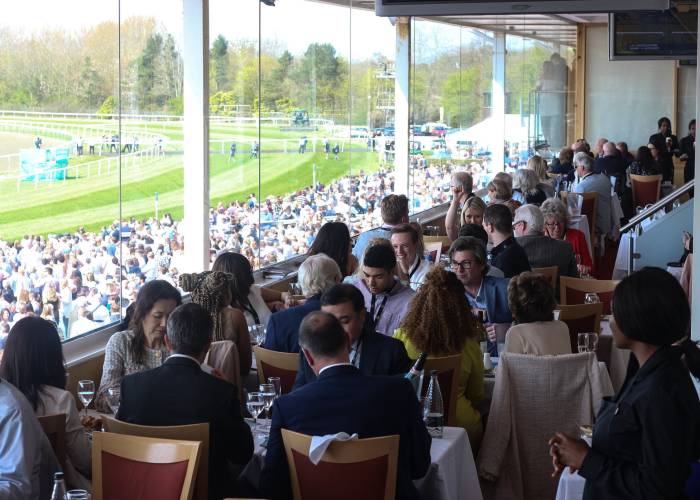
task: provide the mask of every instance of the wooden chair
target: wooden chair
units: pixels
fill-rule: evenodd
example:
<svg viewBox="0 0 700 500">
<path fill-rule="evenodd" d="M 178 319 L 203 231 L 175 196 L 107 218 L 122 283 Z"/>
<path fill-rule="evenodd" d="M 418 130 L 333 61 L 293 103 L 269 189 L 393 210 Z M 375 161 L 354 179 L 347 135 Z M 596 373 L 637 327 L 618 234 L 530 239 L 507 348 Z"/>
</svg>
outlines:
<svg viewBox="0 0 700 500">
<path fill-rule="evenodd" d="M 596 293 L 603 304 L 603 314 L 607 315 L 611 314 L 611 304 L 613 293 L 618 281 L 612 280 L 592 280 L 560 276 L 560 304 L 564 305 L 581 304 L 585 304 L 585 295 L 588 293 Z"/>
<path fill-rule="evenodd" d="M 194 500 L 208 500 L 208 479 L 209 439 L 210 438 L 209 423 L 203 423 L 174 426 L 150 426 L 138 425 L 121 421 L 109 416 L 103 416 L 103 427 L 106 432 L 134 436 L 163 439 L 171 439 L 185 441 L 196 441 L 201 443 L 201 451 L 199 463 L 197 468 L 194 489 Z"/>
<path fill-rule="evenodd" d="M 289 468 L 294 500 L 325 500 L 331 497 L 335 500 L 393 500 L 395 496 L 399 441 L 398 435 L 341 442 L 331 442 L 318 465 L 313 465 L 308 457 L 312 436 L 302 434 L 282 429 L 282 435 Z"/>
<path fill-rule="evenodd" d="M 561 192 L 562 200 L 566 203 L 568 196 L 578 196 L 582 198 L 581 207 L 581 214 L 587 216 L 591 237 L 591 242 L 593 249 L 597 248 L 598 235 L 596 231 L 597 212 L 598 202 L 598 193 L 591 192 L 585 193 Z"/>
<path fill-rule="evenodd" d="M 195 473 L 202 447 L 199 442 L 159 439 L 102 432 L 95 432 L 93 436 L 92 459 L 92 500 L 102 500 L 106 498 L 128 498 L 132 500 L 192 500 Z"/>
<path fill-rule="evenodd" d="M 567 324 L 569 331 L 572 353 L 576 354 L 578 351 L 578 343 L 577 339 L 579 333 L 595 332 L 600 335 L 600 324 L 603 307 L 603 303 L 597 303 L 593 304 L 561 305 L 558 307 L 559 313 L 559 320 Z"/>
<path fill-rule="evenodd" d="M 256 359 L 258 377 L 261 384 L 267 383 L 267 377 L 279 377 L 281 382 L 281 390 L 282 394 L 287 394 L 292 390 L 298 369 L 300 353 L 286 353 L 269 350 L 255 345 L 253 348 Z"/>
<path fill-rule="evenodd" d="M 662 181 L 662 175 L 653 175 L 647 176 L 630 174 L 630 178 L 632 187 L 632 191 L 633 207 L 645 207 L 646 205 L 656 203 L 660 198 L 660 189 Z"/>
<path fill-rule="evenodd" d="M 46 434 L 62 470 L 65 470 L 66 450 L 66 437 L 65 432 L 66 416 L 65 412 L 60 414 L 56 414 L 41 416 L 37 417 L 45 434 Z"/>
<path fill-rule="evenodd" d="M 548 267 L 532 268 L 532 272 L 535 273 L 540 274 L 548 278 L 554 290 L 556 290 L 557 286 L 558 276 L 558 266 L 550 266 Z"/>
<path fill-rule="evenodd" d="M 458 396 L 458 386 L 459 372 L 463 355 L 461 353 L 456 355 L 441 357 L 429 357 L 424 366 L 424 379 L 422 389 L 422 396 L 426 395 L 430 380 L 430 372 L 435 369 L 438 373 L 438 380 L 442 394 L 444 407 L 446 411 L 445 425 L 450 426 L 456 426 L 456 413 Z"/>
</svg>

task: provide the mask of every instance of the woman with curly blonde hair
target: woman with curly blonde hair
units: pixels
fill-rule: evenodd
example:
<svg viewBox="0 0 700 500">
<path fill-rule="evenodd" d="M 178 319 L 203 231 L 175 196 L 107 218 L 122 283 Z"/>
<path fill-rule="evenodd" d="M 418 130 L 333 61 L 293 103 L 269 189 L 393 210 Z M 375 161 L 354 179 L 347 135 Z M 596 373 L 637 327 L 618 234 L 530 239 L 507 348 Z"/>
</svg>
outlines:
<svg viewBox="0 0 700 500">
<path fill-rule="evenodd" d="M 208 311 L 212 318 L 214 323 L 213 341 L 231 340 L 236 346 L 239 356 L 240 371 L 241 375 L 245 375 L 249 372 L 252 362 L 252 354 L 250 337 L 245 316 L 241 311 L 231 307 L 232 297 L 232 289 L 235 284 L 233 275 L 227 273 L 216 271 L 181 275 L 179 279 L 180 285 L 183 290 L 191 293 L 192 302 L 197 303 Z"/>
<path fill-rule="evenodd" d="M 464 287 L 454 274 L 437 267 L 427 274 L 421 287 L 414 297 L 409 311 L 394 337 L 403 342 L 410 358 L 416 359 L 422 351 L 428 353 L 429 358 L 462 354 L 461 368 L 458 379 L 457 423 L 468 432 L 473 451 L 477 452 L 483 433 L 481 415 L 475 407 L 484 397 L 482 353 L 478 341 L 478 328 L 464 293 Z"/>
</svg>

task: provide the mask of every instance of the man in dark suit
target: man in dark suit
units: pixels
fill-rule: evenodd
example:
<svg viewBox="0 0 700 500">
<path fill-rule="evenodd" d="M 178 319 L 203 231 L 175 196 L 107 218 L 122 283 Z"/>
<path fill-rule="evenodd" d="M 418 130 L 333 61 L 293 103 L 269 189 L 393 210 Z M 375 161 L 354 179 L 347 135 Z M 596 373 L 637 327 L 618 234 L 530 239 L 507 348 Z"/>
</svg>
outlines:
<svg viewBox="0 0 700 500">
<path fill-rule="evenodd" d="M 346 334 L 348 341 L 350 363 L 366 375 L 390 375 L 405 374 L 411 367 L 411 361 L 402 342 L 396 339 L 378 333 L 374 331 L 364 308 L 364 299 L 361 292 L 354 286 L 346 284 L 339 284 L 326 291 L 321 298 L 321 310 L 335 316 L 340 322 Z M 295 390 L 315 380 L 316 376 L 304 356 L 300 356 L 300 364 L 294 386 Z"/>
<path fill-rule="evenodd" d="M 140 425 L 161 426 L 182 425 L 208 422 L 210 427 L 209 474 L 209 498 L 214 499 L 236 495 L 235 486 L 235 466 L 241 468 L 247 464 L 253 454 L 253 441 L 250 428 L 242 418 L 237 388 L 230 384 L 205 372 L 201 366 L 210 345 L 213 331 L 213 321 L 205 309 L 193 302 L 175 308 L 168 319 L 166 335 L 164 341 L 171 354 L 161 367 L 127 376 L 121 382 L 121 402 L 117 416 L 119 420 Z"/>
<path fill-rule="evenodd" d="M 263 348 L 280 352 L 299 353 L 298 331 L 299 326 L 306 315 L 311 312 L 320 310 L 321 306 L 320 296 L 325 291 L 342 280 L 342 275 L 337 263 L 332 259 L 324 254 L 319 254 L 308 257 L 300 266 L 297 277 L 303 294 L 307 298 L 303 304 L 272 314 L 268 321 L 265 340 Z"/>
<path fill-rule="evenodd" d="M 491 265 L 501 270 L 506 278 L 511 278 L 525 271 L 530 271 L 531 267 L 526 254 L 517 242 L 513 235 L 512 224 L 513 218 L 510 210 L 505 204 L 493 204 L 486 208 L 483 218 L 483 226 L 493 247 L 489 253 Z"/>
<path fill-rule="evenodd" d="M 682 138 L 680 142 L 680 154 L 681 152 L 680 160 L 685 161 L 684 172 L 684 182 L 688 182 L 694 178 L 695 149 L 696 135 L 696 120 L 692 119 L 689 124 L 689 132 L 688 136 Z"/>
<path fill-rule="evenodd" d="M 532 268 L 558 266 L 559 276 L 580 277 L 571 244 L 566 241 L 554 239 L 544 235 L 544 218 L 540 208 L 533 205 L 524 205 L 515 211 L 515 221 L 513 225 L 518 242 L 525 252 Z"/>
<path fill-rule="evenodd" d="M 602 147 L 603 152 L 602 156 L 599 156 L 595 161 L 593 171 L 597 174 L 604 174 L 608 177 L 615 177 L 616 179 L 615 188 L 616 192 L 620 192 L 624 183 L 626 166 L 618 151 L 614 142 L 606 142 Z"/>
<path fill-rule="evenodd" d="M 316 381 L 276 400 L 273 407 L 273 416 L 265 463 L 261 477 L 261 493 L 265 498 L 282 499 L 291 498 L 290 476 L 281 433 L 282 428 L 314 436 L 345 432 L 349 434 L 357 433 L 361 439 L 399 434 L 400 439 L 397 474 L 396 498 L 407 500 L 418 499 L 418 493 L 412 481 L 425 475 L 431 463 L 430 451 L 431 439 L 422 420 L 417 399 L 410 383 L 403 378 L 366 376 L 350 363 L 347 347 L 347 337 L 339 321 L 331 314 L 319 311 L 309 314 L 301 324 L 299 335 L 302 351 L 309 365 L 318 377 Z"/>
</svg>

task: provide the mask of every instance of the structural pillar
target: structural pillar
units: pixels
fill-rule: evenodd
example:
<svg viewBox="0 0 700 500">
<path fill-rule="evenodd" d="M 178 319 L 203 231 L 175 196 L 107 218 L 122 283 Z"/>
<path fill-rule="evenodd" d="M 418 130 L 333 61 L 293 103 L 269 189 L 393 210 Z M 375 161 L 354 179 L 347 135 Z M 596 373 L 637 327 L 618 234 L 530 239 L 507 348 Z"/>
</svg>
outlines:
<svg viewBox="0 0 700 500">
<path fill-rule="evenodd" d="M 184 108 L 183 130 L 184 134 L 184 245 L 186 271 L 199 272 L 209 269 L 209 206 L 209 152 L 208 148 L 209 132 L 209 0 L 183 0 L 184 10 L 183 22 L 184 26 L 183 53 L 184 84 L 183 88 Z"/>
<path fill-rule="evenodd" d="M 493 129 L 491 133 L 492 142 L 488 145 L 491 152 L 492 166 L 493 171 L 498 172 L 504 170 L 505 117 L 505 85 L 506 81 L 505 74 L 506 36 L 504 33 L 494 33 L 493 77 L 492 82 L 492 112 L 491 121 L 493 125 Z"/>
<path fill-rule="evenodd" d="M 692 275 L 692 304 L 696 305 L 691 310 L 691 338 L 696 341 L 700 340 L 700 310 L 697 308 L 700 303 L 700 272 L 694 272 Z M 700 235 L 700 203 L 694 203 L 693 210 L 693 235 Z M 700 115 L 700 72 L 698 72 L 696 66 L 696 117 Z M 696 158 L 695 167 L 695 180 L 700 180 L 700 162 Z M 700 196 L 700 190 L 696 189 L 694 201 L 698 201 L 698 196 Z M 693 379 L 696 383 L 696 388 L 700 391 L 700 387 L 694 377 Z M 700 54 L 700 39 L 698 39 L 698 50 Z M 700 23 L 700 10 L 698 13 Z"/>
<path fill-rule="evenodd" d="M 396 22 L 396 65 L 395 88 L 395 186 L 394 193 L 409 195 L 409 169 L 410 107 L 411 45 L 411 19 L 407 17 L 399 17 Z"/>
</svg>

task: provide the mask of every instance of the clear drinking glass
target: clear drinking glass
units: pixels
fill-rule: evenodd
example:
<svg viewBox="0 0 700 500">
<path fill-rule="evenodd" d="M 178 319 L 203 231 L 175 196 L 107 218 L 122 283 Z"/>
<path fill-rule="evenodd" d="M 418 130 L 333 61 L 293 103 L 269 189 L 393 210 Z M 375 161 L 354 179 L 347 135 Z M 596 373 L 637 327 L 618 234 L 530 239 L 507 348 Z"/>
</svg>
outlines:
<svg viewBox="0 0 700 500">
<path fill-rule="evenodd" d="M 260 324 L 256 324 L 248 327 L 251 339 L 254 344 L 262 346 L 265 342 L 266 330 L 264 326 Z"/>
<path fill-rule="evenodd" d="M 585 298 L 584 300 L 585 304 L 589 304 L 600 303 L 600 299 L 598 295 L 595 293 L 587 293 L 585 294 Z"/>
<path fill-rule="evenodd" d="M 80 380 L 78 383 L 78 396 L 85 409 L 85 415 L 87 415 L 87 408 L 94 398 L 95 392 L 95 385 L 94 381 L 90 380 Z"/>
<path fill-rule="evenodd" d="M 265 407 L 265 403 L 260 393 L 256 392 L 252 392 L 247 394 L 247 408 L 254 420 L 254 424 L 253 431 L 257 430 L 257 419 L 258 417 Z"/>
<path fill-rule="evenodd" d="M 267 412 L 267 417 L 270 418 L 270 411 L 275 398 L 277 397 L 275 386 L 272 384 L 259 384 L 259 392 L 262 398 L 265 405 L 265 409 Z"/>
<path fill-rule="evenodd" d="M 578 333 L 577 338 L 577 343 L 578 353 L 583 353 L 588 352 L 587 335 L 587 333 Z"/>
<path fill-rule="evenodd" d="M 109 406 L 115 416 L 118 411 L 120 403 L 120 387 L 112 387 L 107 390 L 106 398 Z"/>
<path fill-rule="evenodd" d="M 589 332 L 591 333 L 586 333 L 586 346 L 588 350 L 588 352 L 595 352 L 597 348 L 598 342 L 598 335 L 594 332 Z"/>
<path fill-rule="evenodd" d="M 75 489 L 77 490 L 69 490 L 66 494 L 66 499 L 69 500 L 89 500 L 89 493 L 85 490 L 79 490 Z"/>
<path fill-rule="evenodd" d="M 268 383 L 273 385 L 275 389 L 276 397 L 280 397 L 281 395 L 281 381 L 280 377 L 268 377 L 267 380 Z"/>
</svg>

